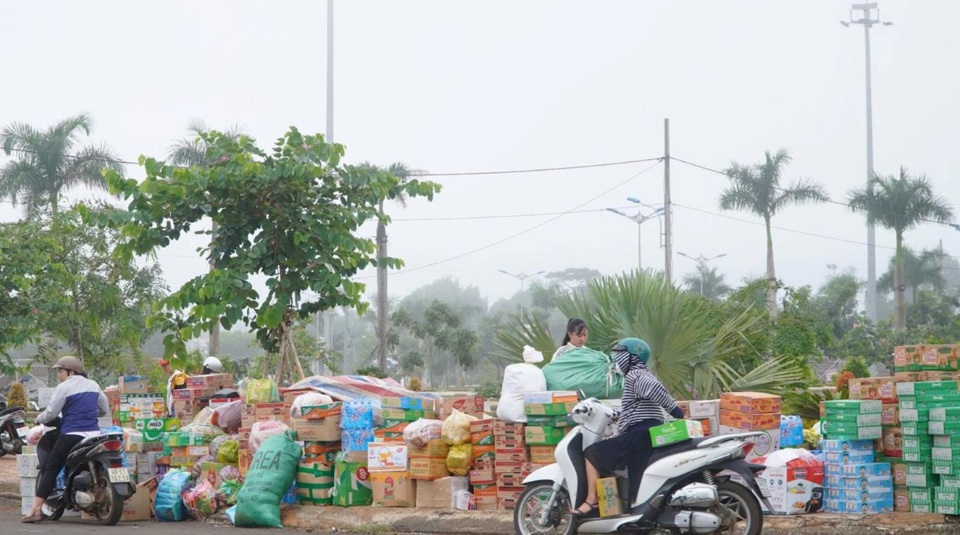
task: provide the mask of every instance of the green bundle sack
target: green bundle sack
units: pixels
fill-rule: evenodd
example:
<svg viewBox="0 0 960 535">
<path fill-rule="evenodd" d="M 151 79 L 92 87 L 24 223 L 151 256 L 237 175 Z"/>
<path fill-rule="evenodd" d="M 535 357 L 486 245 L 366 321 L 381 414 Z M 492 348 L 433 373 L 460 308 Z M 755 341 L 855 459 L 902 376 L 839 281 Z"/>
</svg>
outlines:
<svg viewBox="0 0 960 535">
<path fill-rule="evenodd" d="M 564 351 L 562 359 L 548 363 L 542 368 L 546 381 L 547 389 L 553 391 L 582 389 L 587 397 L 595 397 L 601 399 L 613 399 L 622 397 L 623 383 L 623 378 L 612 356 L 605 353 L 587 348 L 577 348 Z"/>
<path fill-rule="evenodd" d="M 239 527 L 283 527 L 280 518 L 279 503 L 293 483 L 302 454 L 302 449 L 285 434 L 270 436 L 262 443 L 254 456 L 242 487 L 238 495 L 235 517 L 235 525 Z"/>
<path fill-rule="evenodd" d="M 216 453 L 217 462 L 228 464 L 237 464 L 239 447 L 238 441 L 234 440 L 227 440 L 221 444 Z"/>
</svg>

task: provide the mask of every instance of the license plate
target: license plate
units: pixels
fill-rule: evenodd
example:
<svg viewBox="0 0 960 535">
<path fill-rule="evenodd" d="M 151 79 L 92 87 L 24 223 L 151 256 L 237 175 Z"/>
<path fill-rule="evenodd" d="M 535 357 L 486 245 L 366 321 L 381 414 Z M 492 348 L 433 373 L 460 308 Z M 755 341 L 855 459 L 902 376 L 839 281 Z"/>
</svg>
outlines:
<svg viewBox="0 0 960 535">
<path fill-rule="evenodd" d="M 21 438 L 23 438 L 27 436 L 28 430 L 26 426 L 22 426 L 16 428 L 17 435 Z"/>
<path fill-rule="evenodd" d="M 129 483 L 129 473 L 126 468 L 108 468 L 108 476 L 111 483 Z"/>
</svg>

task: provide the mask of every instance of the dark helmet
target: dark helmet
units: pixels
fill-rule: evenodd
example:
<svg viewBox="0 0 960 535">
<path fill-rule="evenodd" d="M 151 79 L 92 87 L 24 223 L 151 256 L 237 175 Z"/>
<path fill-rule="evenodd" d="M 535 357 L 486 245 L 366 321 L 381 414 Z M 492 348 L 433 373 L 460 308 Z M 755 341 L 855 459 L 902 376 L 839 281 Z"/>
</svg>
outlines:
<svg viewBox="0 0 960 535">
<path fill-rule="evenodd" d="M 613 347 L 613 351 L 626 351 L 638 359 L 644 364 L 647 364 L 651 354 L 651 350 L 649 346 L 644 340 L 637 338 L 623 338 Z"/>
</svg>

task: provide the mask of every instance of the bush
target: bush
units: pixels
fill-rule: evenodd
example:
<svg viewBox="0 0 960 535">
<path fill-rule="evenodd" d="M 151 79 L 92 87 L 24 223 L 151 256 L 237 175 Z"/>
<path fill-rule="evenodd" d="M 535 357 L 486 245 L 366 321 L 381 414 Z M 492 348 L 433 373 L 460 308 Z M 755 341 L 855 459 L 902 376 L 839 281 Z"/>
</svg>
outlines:
<svg viewBox="0 0 960 535">
<path fill-rule="evenodd" d="M 387 378 L 387 374 L 378 367 L 373 365 L 362 367 L 357 369 L 356 374 L 374 377 L 381 379 Z"/>
<path fill-rule="evenodd" d="M 7 403 L 7 407 L 22 407 L 26 408 L 28 406 L 28 402 L 23 384 L 19 381 L 12 384 Z"/>
</svg>

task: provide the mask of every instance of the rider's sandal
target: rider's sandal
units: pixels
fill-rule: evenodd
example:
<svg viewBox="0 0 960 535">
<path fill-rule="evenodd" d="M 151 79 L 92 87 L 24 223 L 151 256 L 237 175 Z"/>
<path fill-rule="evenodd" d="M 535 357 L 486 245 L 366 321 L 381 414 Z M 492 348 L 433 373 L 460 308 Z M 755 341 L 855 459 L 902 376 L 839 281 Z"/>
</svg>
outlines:
<svg viewBox="0 0 960 535">
<path fill-rule="evenodd" d="M 22 523 L 39 523 L 43 521 L 46 517 L 41 513 L 31 515 L 22 519 Z"/>
<path fill-rule="evenodd" d="M 587 518 L 598 515 L 598 504 L 594 503 L 584 502 L 590 509 L 583 511 L 576 509 L 572 511 L 573 515 L 578 518 Z"/>
</svg>

